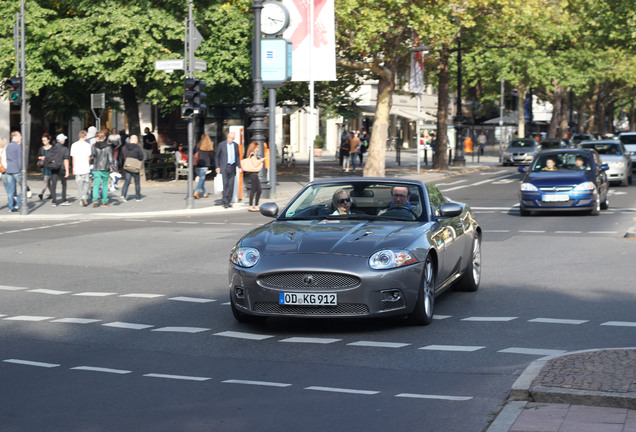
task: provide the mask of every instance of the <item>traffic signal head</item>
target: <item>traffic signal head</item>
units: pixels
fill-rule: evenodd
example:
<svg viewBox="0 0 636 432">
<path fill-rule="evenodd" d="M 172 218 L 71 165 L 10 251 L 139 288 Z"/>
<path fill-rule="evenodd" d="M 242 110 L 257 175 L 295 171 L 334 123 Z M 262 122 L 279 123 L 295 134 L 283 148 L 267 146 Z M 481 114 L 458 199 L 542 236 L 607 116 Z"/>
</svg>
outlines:
<svg viewBox="0 0 636 432">
<path fill-rule="evenodd" d="M 5 81 L 5 86 L 9 93 L 9 100 L 11 104 L 16 105 L 21 105 L 21 97 L 22 81 L 22 77 L 16 76 L 10 78 Z"/>
<path fill-rule="evenodd" d="M 184 81 L 184 96 L 183 100 L 184 104 L 182 108 L 182 117 L 189 117 L 200 114 L 205 110 L 206 106 L 200 102 L 207 96 L 202 90 L 206 86 L 206 82 L 195 78 L 186 78 Z"/>
</svg>

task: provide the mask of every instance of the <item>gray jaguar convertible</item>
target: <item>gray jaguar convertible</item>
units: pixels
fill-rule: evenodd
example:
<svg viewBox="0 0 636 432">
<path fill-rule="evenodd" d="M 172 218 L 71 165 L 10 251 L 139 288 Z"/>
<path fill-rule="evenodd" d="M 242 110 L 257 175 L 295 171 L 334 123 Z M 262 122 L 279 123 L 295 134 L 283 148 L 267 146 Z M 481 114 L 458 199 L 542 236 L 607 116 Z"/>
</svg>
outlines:
<svg viewBox="0 0 636 432">
<path fill-rule="evenodd" d="M 345 178 L 319 180 L 308 184 L 280 212 L 276 203 L 266 203 L 260 206 L 261 214 L 275 219 L 245 234 L 232 249 L 229 266 L 229 284 L 232 313 L 237 320 L 243 322 L 265 317 L 332 317 L 349 318 L 362 317 L 405 316 L 411 324 L 426 325 L 433 320 L 435 297 L 450 287 L 462 291 L 477 291 L 481 277 L 481 229 L 468 205 L 446 199 L 435 185 L 413 180 L 381 178 Z"/>
</svg>

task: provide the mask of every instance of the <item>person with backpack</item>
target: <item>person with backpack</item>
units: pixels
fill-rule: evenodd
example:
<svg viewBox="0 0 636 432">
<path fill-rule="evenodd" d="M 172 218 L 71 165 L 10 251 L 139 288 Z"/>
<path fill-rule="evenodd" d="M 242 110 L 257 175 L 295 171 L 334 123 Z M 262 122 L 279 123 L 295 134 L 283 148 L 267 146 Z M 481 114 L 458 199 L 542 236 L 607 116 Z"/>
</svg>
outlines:
<svg viewBox="0 0 636 432">
<path fill-rule="evenodd" d="M 67 200 L 66 192 L 67 186 L 67 179 L 70 173 L 69 166 L 70 155 L 68 149 L 64 144 L 68 137 L 62 133 L 59 133 L 56 138 L 56 142 L 46 155 L 44 161 L 44 167 L 50 170 L 51 174 L 50 181 L 50 188 L 53 207 L 59 206 L 58 205 L 56 190 L 58 180 L 61 180 L 62 190 L 61 202 L 59 205 L 68 206 L 71 204 Z"/>
</svg>

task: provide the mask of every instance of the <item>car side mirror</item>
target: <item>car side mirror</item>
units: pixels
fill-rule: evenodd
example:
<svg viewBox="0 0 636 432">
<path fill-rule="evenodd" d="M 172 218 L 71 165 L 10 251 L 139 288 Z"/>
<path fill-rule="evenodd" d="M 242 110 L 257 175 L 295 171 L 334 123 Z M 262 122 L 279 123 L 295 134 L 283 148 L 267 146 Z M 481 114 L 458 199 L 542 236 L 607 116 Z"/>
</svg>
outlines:
<svg viewBox="0 0 636 432">
<path fill-rule="evenodd" d="M 440 206 L 440 216 L 446 218 L 455 217 L 461 214 L 463 209 L 461 205 L 457 203 L 445 203 Z"/>
<path fill-rule="evenodd" d="M 259 209 L 261 214 L 268 217 L 275 217 L 278 215 L 279 209 L 276 203 L 272 202 L 268 202 L 261 205 Z"/>
<path fill-rule="evenodd" d="M 606 171 L 610 169 L 608 164 L 602 164 L 601 166 L 600 164 L 600 169 L 604 171 Z"/>
<path fill-rule="evenodd" d="M 524 174 L 527 172 L 527 167 L 520 166 L 519 168 L 518 166 L 518 172 Z"/>
</svg>

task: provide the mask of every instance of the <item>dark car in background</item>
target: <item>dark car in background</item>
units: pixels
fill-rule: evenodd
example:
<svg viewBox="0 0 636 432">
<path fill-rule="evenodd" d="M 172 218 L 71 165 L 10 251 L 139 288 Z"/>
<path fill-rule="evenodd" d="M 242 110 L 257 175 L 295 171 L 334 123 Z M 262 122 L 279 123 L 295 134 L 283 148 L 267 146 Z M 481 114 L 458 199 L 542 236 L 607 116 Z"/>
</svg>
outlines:
<svg viewBox="0 0 636 432">
<path fill-rule="evenodd" d="M 569 146 L 569 141 L 561 139 L 546 139 L 541 142 L 541 150 L 548 150 L 568 148 Z"/>
<path fill-rule="evenodd" d="M 580 142 L 585 141 L 595 140 L 596 138 L 593 134 L 585 133 L 577 133 L 572 135 L 570 139 L 571 143 L 575 146 L 579 144 Z"/>
<path fill-rule="evenodd" d="M 540 152 L 528 168 L 520 167 L 519 171 L 525 174 L 520 187 L 520 216 L 528 216 L 533 211 L 586 211 L 593 215 L 598 215 L 601 209 L 607 209 L 609 205 L 608 191 L 609 183 L 606 171 L 609 167 L 601 161 L 600 157 L 596 151 L 585 149 L 566 149 Z"/>
<path fill-rule="evenodd" d="M 229 289 L 231 307 L 234 317 L 240 322 L 268 317 L 351 318 L 406 316 L 411 324 L 426 325 L 433 319 L 435 297 L 449 288 L 464 291 L 477 291 L 481 277 L 481 229 L 468 205 L 447 200 L 435 185 L 414 180 L 357 177 L 342 179 L 324 179 L 309 183 L 280 212 L 276 203 L 265 203 L 260 206 L 260 213 L 274 220 L 245 234 L 231 250 L 229 264 Z M 338 214 L 334 206 L 337 201 L 346 201 L 351 213 Z"/>
<path fill-rule="evenodd" d="M 520 138 L 516 139 L 513 139 L 503 153 L 502 158 L 503 166 L 519 164 L 527 165 L 532 161 L 541 148 L 537 141 L 532 138 Z"/>
</svg>

